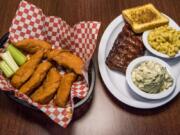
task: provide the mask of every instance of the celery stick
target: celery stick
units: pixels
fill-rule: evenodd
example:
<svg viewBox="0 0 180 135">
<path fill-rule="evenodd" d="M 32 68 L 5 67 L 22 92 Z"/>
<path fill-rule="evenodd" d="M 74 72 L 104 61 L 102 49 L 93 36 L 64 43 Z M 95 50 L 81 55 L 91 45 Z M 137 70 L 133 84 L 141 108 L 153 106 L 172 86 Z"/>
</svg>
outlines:
<svg viewBox="0 0 180 135">
<path fill-rule="evenodd" d="M 3 72 L 7 78 L 11 77 L 14 73 L 12 69 L 11 69 L 5 61 L 1 61 L 0 64 L 0 68 Z"/>
<path fill-rule="evenodd" d="M 17 71 L 19 67 L 18 66 L 10 54 L 9 51 L 5 51 L 7 52 L 1 54 L 2 59 L 6 62 L 11 69 L 15 72 Z"/>
<path fill-rule="evenodd" d="M 25 55 L 20 51 L 12 45 L 10 43 L 7 48 L 7 49 L 10 53 L 15 61 L 18 65 L 21 65 L 25 63 L 27 59 Z"/>
</svg>

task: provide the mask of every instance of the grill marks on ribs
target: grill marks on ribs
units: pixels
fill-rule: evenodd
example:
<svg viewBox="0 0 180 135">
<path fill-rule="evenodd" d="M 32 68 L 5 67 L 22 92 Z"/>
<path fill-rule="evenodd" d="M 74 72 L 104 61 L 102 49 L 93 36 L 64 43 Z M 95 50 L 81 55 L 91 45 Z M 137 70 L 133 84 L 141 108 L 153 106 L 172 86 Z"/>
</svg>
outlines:
<svg viewBox="0 0 180 135">
<path fill-rule="evenodd" d="M 115 41 L 113 46 L 107 58 L 106 57 L 106 62 L 107 66 L 111 69 L 121 71 L 119 72 L 125 73 L 128 65 L 132 60 L 140 56 L 144 55 L 145 48 L 144 47 L 143 43 L 141 39 L 141 36 L 136 34 L 133 32 L 128 24 L 125 24 L 125 26 L 123 28 L 121 33 L 120 33 Z"/>
</svg>

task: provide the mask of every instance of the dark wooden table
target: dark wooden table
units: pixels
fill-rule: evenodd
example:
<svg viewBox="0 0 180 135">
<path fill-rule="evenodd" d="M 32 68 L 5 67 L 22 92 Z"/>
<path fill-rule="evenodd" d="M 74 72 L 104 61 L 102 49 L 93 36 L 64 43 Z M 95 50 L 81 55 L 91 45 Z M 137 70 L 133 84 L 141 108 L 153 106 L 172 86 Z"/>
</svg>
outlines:
<svg viewBox="0 0 180 135">
<path fill-rule="evenodd" d="M 55 135 L 61 134 L 62 135 L 137 135 L 180 135 L 180 94 L 171 102 L 161 108 L 150 110 L 144 110 L 134 109 L 127 106 L 113 98 L 104 85 L 99 74 L 97 63 L 97 50 L 94 57 L 96 65 L 96 73 L 97 77 L 93 102 L 87 113 L 79 119 L 70 124 L 68 128 L 64 129 L 54 123 L 41 113 L 29 109 L 17 104 L 9 99 L 8 97 L 1 93 L 0 94 L 0 135 L 46 135 L 50 134 Z M 104 30 L 111 21 L 120 14 L 123 9 L 150 2 L 151 1 L 159 10 L 172 17 L 180 26 L 180 1 L 176 0 L 149 0 L 149 1 L 141 0 L 136 1 L 134 0 L 28 0 L 44 10 L 44 14 L 50 15 L 59 16 L 65 20 L 71 25 L 84 20 L 94 20 L 103 22 L 100 30 L 98 44 Z M 12 19 L 14 16 L 20 0 L 0 0 L 0 37 L 7 31 L 11 24 Z"/>
</svg>

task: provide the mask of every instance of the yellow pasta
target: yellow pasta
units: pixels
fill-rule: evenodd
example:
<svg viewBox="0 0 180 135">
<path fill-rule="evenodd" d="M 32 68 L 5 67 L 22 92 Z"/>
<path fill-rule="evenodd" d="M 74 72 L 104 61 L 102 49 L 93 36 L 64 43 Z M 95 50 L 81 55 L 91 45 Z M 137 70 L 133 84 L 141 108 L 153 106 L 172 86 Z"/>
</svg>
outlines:
<svg viewBox="0 0 180 135">
<path fill-rule="evenodd" d="M 179 51 L 180 49 L 180 31 L 178 31 L 166 25 L 156 28 L 149 33 L 148 37 L 148 41 L 152 48 L 158 51 L 171 57 L 175 56 Z"/>
</svg>

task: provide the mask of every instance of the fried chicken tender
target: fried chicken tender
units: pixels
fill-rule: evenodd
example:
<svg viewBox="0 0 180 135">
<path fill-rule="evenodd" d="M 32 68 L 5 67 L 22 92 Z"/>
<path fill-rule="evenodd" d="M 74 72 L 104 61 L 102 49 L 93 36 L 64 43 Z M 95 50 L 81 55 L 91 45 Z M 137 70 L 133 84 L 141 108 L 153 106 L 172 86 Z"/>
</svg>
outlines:
<svg viewBox="0 0 180 135">
<path fill-rule="evenodd" d="M 20 67 L 14 75 L 11 80 L 11 84 L 16 88 L 18 88 L 24 83 L 28 80 L 33 73 L 37 66 L 40 62 L 43 56 L 43 51 L 38 51 L 38 52 L 31 56 L 30 59 L 31 60 L 29 60 Z"/>
<path fill-rule="evenodd" d="M 56 68 L 51 68 L 47 75 L 47 76 L 45 80 L 41 86 L 36 90 L 35 91 L 31 96 L 31 99 L 36 102 L 43 104 L 45 104 L 49 102 L 54 96 L 54 95 L 56 92 L 59 86 L 60 81 L 61 77 L 61 76 L 57 70 Z"/>
<path fill-rule="evenodd" d="M 60 82 L 59 88 L 57 92 L 56 97 L 54 100 L 55 104 L 60 107 L 65 107 L 65 105 L 66 105 L 70 94 L 71 88 L 72 85 L 75 80 L 77 75 L 76 74 L 72 72 L 73 73 L 68 73 L 63 76 Z"/>
<path fill-rule="evenodd" d="M 31 94 L 34 90 L 36 88 L 39 86 L 45 77 L 49 69 L 51 68 L 52 64 L 50 62 L 46 61 L 38 65 L 37 69 L 35 71 L 29 80 L 23 85 L 22 86 L 19 91 L 22 93 L 26 94 L 27 95 Z"/>
<path fill-rule="evenodd" d="M 40 50 L 44 50 L 42 51 L 46 52 L 52 48 L 52 46 L 47 42 L 42 40 L 34 39 L 25 39 L 16 43 L 14 43 L 14 46 L 20 49 L 21 49 L 26 52 L 29 53 L 33 54 L 34 53 Z"/>
<path fill-rule="evenodd" d="M 60 65 L 73 70 L 76 74 L 82 75 L 83 70 L 84 66 L 84 64 L 83 60 L 79 57 L 75 55 L 68 51 L 64 50 L 63 51 L 59 50 L 54 50 L 47 52 L 47 56 L 49 60 L 52 60 L 56 62 Z"/>
</svg>

